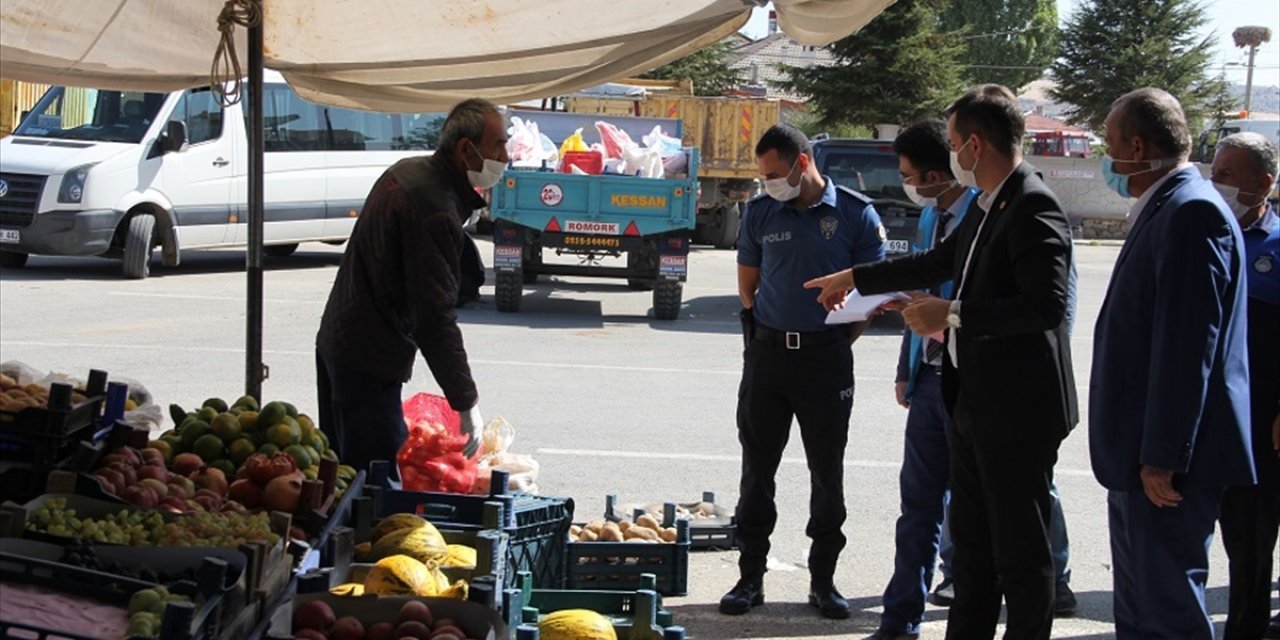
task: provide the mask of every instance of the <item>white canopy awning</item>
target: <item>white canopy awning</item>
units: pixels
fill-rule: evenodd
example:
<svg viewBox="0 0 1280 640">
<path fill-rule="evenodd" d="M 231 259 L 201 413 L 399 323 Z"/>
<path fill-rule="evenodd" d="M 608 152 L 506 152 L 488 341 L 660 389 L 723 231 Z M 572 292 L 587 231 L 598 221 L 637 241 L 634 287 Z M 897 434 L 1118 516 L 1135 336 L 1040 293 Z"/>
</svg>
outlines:
<svg viewBox="0 0 1280 640">
<path fill-rule="evenodd" d="M 745 24 L 755 3 L 741 0 L 264 0 L 265 61 L 307 98 L 332 105 L 386 111 L 444 110 L 466 97 L 483 97 L 501 103 L 558 95 L 646 71 L 727 37 Z M 220 36 L 217 24 L 224 0 L 3 0 L 0 4 L 0 77 L 45 83 L 159 91 L 206 85 Z M 803 44 L 824 45 L 859 30 L 894 0 L 774 0 L 780 28 Z M 245 61 L 245 29 L 236 28 L 234 38 L 240 61 Z"/>
</svg>

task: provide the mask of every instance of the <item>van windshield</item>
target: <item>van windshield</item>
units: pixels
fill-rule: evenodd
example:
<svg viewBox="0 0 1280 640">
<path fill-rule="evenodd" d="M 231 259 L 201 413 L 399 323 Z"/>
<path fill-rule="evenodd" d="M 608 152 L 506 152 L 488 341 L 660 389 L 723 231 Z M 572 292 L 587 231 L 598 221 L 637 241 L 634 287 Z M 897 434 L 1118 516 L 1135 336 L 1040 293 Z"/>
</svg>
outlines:
<svg viewBox="0 0 1280 640">
<path fill-rule="evenodd" d="M 822 172 L 830 177 L 839 185 L 847 187 L 877 200 L 890 199 L 906 201 L 905 193 L 901 186 L 901 179 L 897 157 L 890 151 L 880 151 L 874 148 L 845 148 L 835 147 L 830 149 L 820 161 Z"/>
<path fill-rule="evenodd" d="M 57 86 L 50 89 L 24 119 L 13 134 L 33 137 L 135 143 L 140 142 L 155 119 L 167 94 Z"/>
</svg>

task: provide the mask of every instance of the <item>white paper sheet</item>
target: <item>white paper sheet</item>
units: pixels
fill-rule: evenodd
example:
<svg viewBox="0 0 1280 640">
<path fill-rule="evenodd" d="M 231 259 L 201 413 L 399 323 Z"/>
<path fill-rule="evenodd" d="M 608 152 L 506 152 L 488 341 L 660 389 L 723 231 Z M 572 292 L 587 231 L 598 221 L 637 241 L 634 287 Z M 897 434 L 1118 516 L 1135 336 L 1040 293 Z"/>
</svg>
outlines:
<svg viewBox="0 0 1280 640">
<path fill-rule="evenodd" d="M 889 301 L 898 300 L 909 300 L 910 298 L 906 293 L 897 292 L 864 296 L 855 289 L 847 295 L 841 307 L 829 312 L 824 324 L 831 325 L 844 324 L 864 321 L 868 319 L 873 311 Z"/>
</svg>

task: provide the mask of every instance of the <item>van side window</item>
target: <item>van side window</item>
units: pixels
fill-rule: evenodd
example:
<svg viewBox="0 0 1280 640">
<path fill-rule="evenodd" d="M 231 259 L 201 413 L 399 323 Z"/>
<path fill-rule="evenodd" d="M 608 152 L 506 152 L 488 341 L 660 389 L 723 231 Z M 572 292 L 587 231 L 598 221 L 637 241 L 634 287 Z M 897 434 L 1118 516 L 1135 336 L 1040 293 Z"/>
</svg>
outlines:
<svg viewBox="0 0 1280 640">
<path fill-rule="evenodd" d="M 286 85 L 280 84 L 264 85 L 263 115 L 264 119 L 264 147 L 266 152 L 311 151 L 321 151 L 327 148 L 327 129 L 321 107 L 303 100 Z"/>
<path fill-rule="evenodd" d="M 221 137 L 223 126 L 223 113 L 221 105 L 208 88 L 190 90 L 182 94 L 169 120 L 182 122 L 186 125 L 189 143 L 193 145 L 217 139 Z"/>
<path fill-rule="evenodd" d="M 266 84 L 264 88 L 263 102 L 264 150 L 268 152 L 313 151 L 399 151 L 436 149 L 446 113 L 385 113 L 356 110 L 320 105 L 303 100 L 287 84 Z"/>
<path fill-rule="evenodd" d="M 187 125 L 187 141 L 192 145 L 217 139 L 223 136 L 223 109 L 208 87 L 194 89 L 183 93 L 169 118 Z"/>
</svg>

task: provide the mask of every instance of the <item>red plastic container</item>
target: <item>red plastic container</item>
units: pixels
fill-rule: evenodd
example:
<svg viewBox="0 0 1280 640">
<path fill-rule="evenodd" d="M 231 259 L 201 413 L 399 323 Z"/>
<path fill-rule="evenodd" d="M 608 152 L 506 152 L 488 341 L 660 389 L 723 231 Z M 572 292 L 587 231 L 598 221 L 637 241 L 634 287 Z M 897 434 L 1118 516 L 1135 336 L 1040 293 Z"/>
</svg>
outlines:
<svg viewBox="0 0 1280 640">
<path fill-rule="evenodd" d="M 603 170 L 603 158 L 601 154 L 595 151 L 571 151 L 565 153 L 560 166 L 560 171 L 566 173 L 572 173 L 571 168 L 575 166 L 587 173 L 593 175 L 601 174 Z"/>
</svg>

